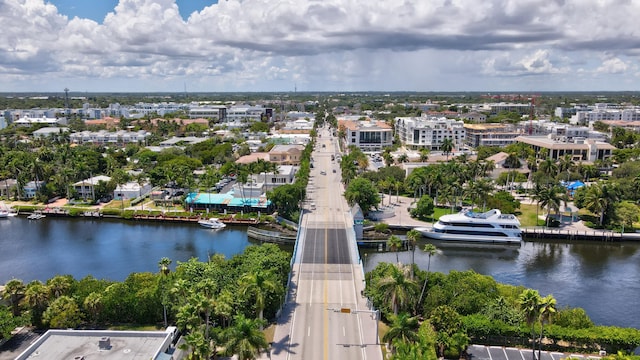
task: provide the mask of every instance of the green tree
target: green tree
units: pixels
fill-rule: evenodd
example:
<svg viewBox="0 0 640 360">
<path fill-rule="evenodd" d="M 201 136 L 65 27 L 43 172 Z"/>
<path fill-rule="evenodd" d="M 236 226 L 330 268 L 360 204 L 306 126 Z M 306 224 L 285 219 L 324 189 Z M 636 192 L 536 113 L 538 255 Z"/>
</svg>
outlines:
<svg viewBox="0 0 640 360">
<path fill-rule="evenodd" d="M 391 357 L 391 360 L 436 360 L 437 356 L 435 351 L 436 347 L 436 335 L 431 324 L 428 320 L 424 320 L 421 324 L 418 330 L 418 339 L 416 343 L 397 341 L 394 342 L 394 353 Z"/>
<path fill-rule="evenodd" d="M 82 323 L 82 314 L 76 302 L 70 296 L 62 295 L 53 301 L 46 310 L 43 315 L 43 322 L 52 328 L 75 328 Z"/>
<path fill-rule="evenodd" d="M 180 348 L 184 350 L 191 350 L 190 360 L 208 360 L 214 352 L 212 344 L 209 339 L 205 338 L 204 334 L 200 331 L 195 330 L 190 332 L 184 336 L 184 343 L 180 345 Z"/>
<path fill-rule="evenodd" d="M 556 300 L 552 295 L 548 295 L 540 299 L 539 310 L 539 315 L 540 331 L 539 342 L 538 359 L 541 359 L 541 353 L 542 343 L 544 331 L 544 325 L 551 322 L 551 317 L 555 314 L 556 310 Z"/>
<path fill-rule="evenodd" d="M 444 138 L 440 146 L 440 150 L 444 153 L 445 153 L 447 161 L 448 161 L 449 154 L 450 154 L 454 147 L 454 144 L 452 139 L 450 138 Z"/>
<path fill-rule="evenodd" d="M 11 306 L 12 312 L 14 316 L 20 316 L 20 306 L 19 308 L 20 301 L 24 295 L 25 288 L 24 284 L 22 280 L 16 279 L 12 279 L 5 284 L 3 293 L 2 294 L 2 298 L 8 301 L 9 305 Z"/>
<path fill-rule="evenodd" d="M 391 266 L 388 274 L 377 283 L 377 286 L 389 303 L 394 315 L 398 314 L 400 310 L 406 310 L 417 294 L 418 286 L 415 280 L 409 279 L 403 268 L 398 263 L 394 266 Z"/>
<path fill-rule="evenodd" d="M 423 195 L 417 203 L 415 208 L 411 209 L 411 215 L 416 217 L 422 220 L 425 220 L 432 216 L 434 212 L 434 202 L 432 198 L 428 195 Z"/>
<path fill-rule="evenodd" d="M 24 295 L 24 299 L 31 309 L 32 314 L 32 319 L 33 323 L 39 326 L 41 325 L 43 312 L 45 311 L 48 305 L 49 299 L 49 292 L 46 286 L 41 282 L 37 280 L 34 280 L 27 285 Z"/>
<path fill-rule="evenodd" d="M 411 248 L 412 254 L 411 267 L 411 271 L 410 273 L 411 279 L 414 279 L 415 254 L 415 249 L 418 241 L 422 236 L 422 235 L 419 231 L 415 229 L 412 229 L 407 232 L 406 236 L 408 243 Z"/>
<path fill-rule="evenodd" d="M 590 211 L 596 214 L 599 214 L 599 223 L 601 227 L 612 219 L 614 213 L 615 205 L 619 200 L 619 190 L 616 184 L 603 181 L 600 181 L 587 187 L 584 199 L 584 206 Z"/>
<path fill-rule="evenodd" d="M 391 235 L 387 241 L 386 245 L 389 250 L 395 252 L 396 254 L 396 263 L 400 264 L 399 260 L 399 256 L 398 252 L 402 246 L 402 241 L 398 236 L 392 235 Z"/>
<path fill-rule="evenodd" d="M 376 207 L 380 202 L 380 197 L 377 190 L 371 181 L 363 178 L 357 178 L 350 182 L 344 194 L 345 197 L 350 206 L 352 206 L 357 203 L 366 215 L 371 209 Z"/>
<path fill-rule="evenodd" d="M 427 272 L 425 276 L 425 280 L 418 300 L 417 305 L 420 306 L 424 297 L 424 294 L 426 290 L 430 271 L 430 267 L 431 257 L 437 253 L 437 249 L 435 245 L 429 243 L 424 246 L 423 250 L 427 255 L 428 257 Z"/>
<path fill-rule="evenodd" d="M 99 318 L 103 308 L 102 294 L 97 292 L 92 292 L 84 299 L 83 306 L 86 312 L 89 316 L 92 323 L 96 324 Z"/>
<path fill-rule="evenodd" d="M 167 313 L 168 298 L 167 289 L 167 278 L 171 271 L 169 266 L 173 262 L 167 257 L 162 257 L 158 263 L 159 270 L 161 275 L 159 279 L 160 282 L 161 300 L 163 307 L 163 314 L 164 326 L 166 327 L 168 326 Z"/>
<path fill-rule="evenodd" d="M 244 274 L 239 280 L 241 292 L 244 296 L 253 296 L 255 299 L 255 305 L 258 312 L 260 323 L 260 330 L 262 331 L 263 312 L 264 312 L 266 300 L 269 292 L 277 292 L 278 286 L 273 277 L 272 273 L 267 271 L 259 270 L 252 273 Z"/>
<path fill-rule="evenodd" d="M 453 347 L 459 347 L 459 342 L 463 341 L 464 329 L 462 319 L 460 315 L 451 307 L 447 305 L 440 305 L 434 309 L 429 319 L 437 334 L 436 342 L 439 356 L 444 357 L 446 349 Z"/>
<path fill-rule="evenodd" d="M 247 319 L 241 313 L 235 317 L 232 326 L 224 331 L 223 336 L 224 341 L 223 346 L 227 356 L 238 355 L 238 360 L 246 360 L 255 359 L 260 352 L 268 350 L 268 344 L 262 331 L 263 324 L 263 320 Z"/>
<path fill-rule="evenodd" d="M 533 359 L 535 360 L 535 343 L 536 339 L 535 334 L 535 328 L 534 326 L 540 315 L 540 309 L 541 297 L 537 291 L 532 289 L 526 289 L 521 293 L 519 297 L 519 301 L 520 307 L 524 315 L 525 320 L 526 324 L 530 327 L 531 332 L 531 336 L 533 355 Z"/>
<path fill-rule="evenodd" d="M 619 204 L 615 209 L 615 216 L 620 222 L 623 228 L 623 233 L 625 228 L 632 229 L 634 222 L 637 222 L 640 215 L 640 210 L 636 204 L 626 201 Z"/>
<path fill-rule="evenodd" d="M 419 327 L 419 323 L 417 317 L 412 317 L 406 312 L 399 313 L 401 314 L 391 316 L 391 323 L 388 331 L 384 335 L 381 340 L 393 346 L 394 342 L 399 341 L 407 343 L 414 343 L 418 341 L 418 336 L 417 332 Z"/>
</svg>

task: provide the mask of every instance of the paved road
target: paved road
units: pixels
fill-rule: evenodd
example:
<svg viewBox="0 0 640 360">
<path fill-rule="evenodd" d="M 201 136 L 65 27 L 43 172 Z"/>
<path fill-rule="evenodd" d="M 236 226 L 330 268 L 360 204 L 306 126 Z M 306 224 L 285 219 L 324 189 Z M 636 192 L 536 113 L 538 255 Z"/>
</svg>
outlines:
<svg viewBox="0 0 640 360">
<path fill-rule="evenodd" d="M 276 329 L 271 354 L 271 359 L 365 359 L 382 360 L 381 350 L 376 338 L 376 323 L 375 316 L 366 305 L 366 299 L 360 295 L 364 288 L 363 273 L 352 228 L 353 220 L 342 194 L 343 190 L 339 177 L 340 172 L 337 162 L 331 159 L 331 155 L 336 153 L 336 143 L 324 129 L 313 154 L 314 162 L 308 192 L 307 210 L 303 216 L 301 233 L 292 274 L 292 285 L 287 304 Z M 315 209 L 310 209 L 313 202 Z"/>
</svg>

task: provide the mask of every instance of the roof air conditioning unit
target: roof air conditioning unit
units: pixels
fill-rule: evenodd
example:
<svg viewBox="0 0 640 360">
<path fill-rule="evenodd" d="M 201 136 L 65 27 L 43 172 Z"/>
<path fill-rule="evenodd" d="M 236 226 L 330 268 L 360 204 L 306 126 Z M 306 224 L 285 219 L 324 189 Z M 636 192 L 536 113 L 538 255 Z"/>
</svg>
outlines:
<svg viewBox="0 0 640 360">
<path fill-rule="evenodd" d="M 109 350 L 111 347 L 110 342 L 110 338 L 108 337 L 101 337 L 99 341 L 99 349 L 102 350 Z"/>
</svg>

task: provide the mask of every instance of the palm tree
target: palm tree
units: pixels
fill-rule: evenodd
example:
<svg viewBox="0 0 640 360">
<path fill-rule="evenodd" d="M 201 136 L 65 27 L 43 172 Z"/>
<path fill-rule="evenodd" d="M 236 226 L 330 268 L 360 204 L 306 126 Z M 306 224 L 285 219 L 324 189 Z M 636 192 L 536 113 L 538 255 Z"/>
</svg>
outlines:
<svg viewBox="0 0 640 360">
<path fill-rule="evenodd" d="M 400 249 L 402 246 L 402 240 L 397 236 L 393 235 L 392 234 L 387 241 L 387 248 L 392 251 L 396 253 L 396 263 L 399 263 L 399 257 L 398 253 Z"/>
<path fill-rule="evenodd" d="M 414 229 L 412 229 L 407 232 L 406 237 L 408 241 L 409 246 L 411 247 L 412 253 L 412 257 L 410 275 L 411 273 L 411 279 L 414 279 L 414 275 L 415 255 L 415 248 L 417 244 L 417 241 L 421 238 L 421 234 L 418 230 Z"/>
<path fill-rule="evenodd" d="M 546 159 L 539 164 L 539 170 L 543 172 L 547 177 L 547 179 L 549 179 L 553 176 L 557 174 L 558 170 L 558 166 L 556 164 L 554 160 L 549 157 L 546 158 Z"/>
<path fill-rule="evenodd" d="M 608 219 L 610 214 L 613 213 L 614 204 L 620 200 L 620 192 L 618 186 L 613 183 L 609 183 L 602 181 L 593 184 L 588 187 L 587 188 L 584 201 L 585 208 L 594 213 L 599 213 L 599 222 L 601 227 Z"/>
<path fill-rule="evenodd" d="M 426 148 L 421 148 L 419 152 L 419 157 L 421 162 L 427 162 L 428 160 L 429 150 Z"/>
<path fill-rule="evenodd" d="M 555 209 L 557 213 L 560 207 L 560 203 L 562 199 L 561 195 L 563 191 L 563 188 L 556 186 L 544 187 L 541 192 L 538 194 L 539 198 L 539 202 L 542 207 L 547 207 L 546 226 L 549 226 L 549 221 L 552 209 Z"/>
<path fill-rule="evenodd" d="M 239 281 L 241 290 L 243 296 L 247 296 L 252 293 L 255 298 L 255 302 L 259 317 L 260 322 L 260 329 L 262 332 L 263 328 L 262 322 L 263 320 L 263 314 L 266 303 L 266 298 L 269 293 L 277 291 L 278 287 L 271 273 L 260 270 L 253 273 L 247 273 L 242 276 Z"/>
<path fill-rule="evenodd" d="M 535 360 L 535 330 L 534 325 L 540 314 L 540 306 L 541 298 L 537 290 L 530 289 L 526 289 L 521 293 L 519 297 L 519 301 L 520 307 L 524 314 L 527 325 L 531 327 L 531 335 L 533 355 L 533 359 Z"/>
<path fill-rule="evenodd" d="M 399 163 L 405 163 L 409 161 L 408 155 L 406 153 L 402 153 L 404 154 L 399 155 L 398 160 Z"/>
<path fill-rule="evenodd" d="M 9 303 L 12 308 L 13 316 L 19 316 L 20 314 L 19 303 L 23 295 L 24 295 L 25 287 L 22 280 L 16 279 L 12 279 L 5 284 L 4 290 L 1 296 L 6 299 Z"/>
<path fill-rule="evenodd" d="M 210 340 L 205 338 L 204 334 L 200 331 L 193 331 L 184 336 L 184 343 L 180 345 L 180 349 L 186 350 L 191 349 L 191 360 L 208 360 L 211 356 L 213 352 Z"/>
<path fill-rule="evenodd" d="M 430 266 L 431 257 L 436 254 L 437 250 L 436 246 L 432 244 L 429 243 L 424 246 L 423 250 L 428 256 L 428 261 L 427 272 L 420 296 L 417 304 L 420 305 L 422 302 L 427 285 L 428 279 L 429 278 Z"/>
<path fill-rule="evenodd" d="M 239 360 L 246 360 L 255 359 L 260 352 L 268 350 L 268 344 L 262 331 L 263 324 L 263 320 L 247 319 L 244 315 L 240 314 L 234 318 L 234 323 L 230 328 L 226 329 L 223 335 L 225 352 L 228 356 L 237 355 Z"/>
<path fill-rule="evenodd" d="M 85 310 L 90 316 L 93 323 L 97 323 L 99 315 L 102 310 L 103 306 L 102 298 L 102 294 L 98 292 L 92 292 L 84 299 L 83 306 Z"/>
<path fill-rule="evenodd" d="M 394 314 L 397 315 L 400 309 L 406 308 L 417 292 L 418 286 L 416 282 L 412 279 L 407 278 L 405 271 L 399 264 L 390 267 L 390 273 L 379 281 L 378 286 L 384 296 L 390 304 Z"/>
<path fill-rule="evenodd" d="M 167 306 L 166 282 L 166 277 L 170 274 L 170 269 L 169 267 L 172 262 L 168 257 L 162 257 L 158 263 L 159 268 L 161 275 L 160 281 L 161 283 L 163 314 L 164 326 L 167 327 L 168 325 L 166 304 Z"/>
<path fill-rule="evenodd" d="M 454 145 L 453 140 L 450 138 L 444 138 L 440 146 L 441 151 L 445 153 L 447 161 L 450 153 L 453 149 Z"/>
<path fill-rule="evenodd" d="M 392 345 L 396 341 L 401 341 L 407 343 L 414 343 L 418 341 L 418 333 L 419 323 L 417 317 L 411 317 L 406 311 L 391 317 L 391 325 L 381 340 Z"/>
<path fill-rule="evenodd" d="M 543 338 L 544 324 L 550 322 L 552 316 L 556 311 L 556 299 L 552 295 L 548 295 L 540 299 L 539 308 L 539 321 L 541 326 L 540 333 L 539 342 L 538 359 L 541 359 L 540 354 L 541 356 L 542 338 Z"/>
<path fill-rule="evenodd" d="M 45 282 L 48 288 L 50 293 L 50 297 L 52 300 L 67 294 L 67 293 L 71 288 L 71 281 L 69 276 L 58 275 Z"/>
<path fill-rule="evenodd" d="M 34 323 L 39 324 L 41 323 L 41 317 L 48 305 L 49 296 L 47 287 L 39 280 L 34 280 L 29 283 L 26 287 L 24 294 L 24 298 L 26 302 L 32 310 Z"/>
</svg>

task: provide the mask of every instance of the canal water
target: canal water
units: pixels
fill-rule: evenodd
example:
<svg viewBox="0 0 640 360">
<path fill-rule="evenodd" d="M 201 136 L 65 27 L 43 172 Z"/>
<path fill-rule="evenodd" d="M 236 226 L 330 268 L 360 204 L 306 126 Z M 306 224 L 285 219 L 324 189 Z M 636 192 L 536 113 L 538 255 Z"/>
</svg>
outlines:
<svg viewBox="0 0 640 360">
<path fill-rule="evenodd" d="M 115 280 L 124 280 L 131 272 L 158 271 L 158 261 L 165 256 L 175 261 L 186 261 L 193 257 L 204 260 L 210 255 L 218 253 L 230 257 L 241 252 L 252 243 L 248 238 L 244 227 L 229 227 L 218 231 L 206 229 L 194 224 L 176 224 L 150 223 L 101 219 L 92 220 L 61 218 L 48 218 L 32 222 L 21 216 L 9 219 L 0 219 L 0 284 L 17 277 L 27 283 L 33 279 L 46 280 L 57 274 L 69 274 L 78 279 L 88 275 Z M 637 304 L 640 297 L 640 243 L 526 242 L 518 246 L 452 246 L 448 244 L 436 244 L 438 251 L 431 259 L 430 270 L 442 272 L 471 270 L 494 277 L 497 281 L 536 289 L 543 295 L 552 294 L 558 301 L 559 306 L 583 307 L 596 324 L 640 328 L 640 308 Z M 382 261 L 395 263 L 395 254 L 366 249 L 360 249 L 367 272 Z M 421 250 L 417 250 L 415 258 L 420 268 L 427 269 L 428 257 Z M 400 262 L 410 263 L 412 255 L 408 252 L 400 252 Z"/>
</svg>

